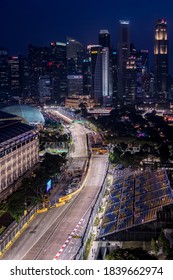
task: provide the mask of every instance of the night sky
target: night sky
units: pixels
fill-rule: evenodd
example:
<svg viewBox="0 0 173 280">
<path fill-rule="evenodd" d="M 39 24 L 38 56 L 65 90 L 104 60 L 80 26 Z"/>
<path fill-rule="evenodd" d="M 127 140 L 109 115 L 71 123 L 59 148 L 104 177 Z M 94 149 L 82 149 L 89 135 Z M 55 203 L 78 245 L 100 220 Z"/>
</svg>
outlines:
<svg viewBox="0 0 173 280">
<path fill-rule="evenodd" d="M 0 0 L 0 46 L 7 47 L 10 55 L 27 54 L 27 49 L 28 43 L 35 45 L 43 45 L 48 46 L 51 41 L 57 41 L 66 42 L 66 35 L 70 36 L 76 39 L 85 45 L 98 43 L 98 34 L 101 29 L 108 29 L 111 36 L 111 44 L 116 46 L 118 41 L 118 31 L 120 19 L 130 20 L 131 28 L 131 40 L 137 48 L 149 49 L 150 53 L 153 54 L 154 34 L 155 22 L 157 18 L 166 18 L 168 25 L 169 47 L 170 51 L 173 47 L 173 4 L 172 0 L 146 0 L 142 1 L 138 0 L 104 0 L 90 0 L 86 1 L 78 0 Z M 170 56 L 170 65 L 173 64 L 173 56 Z"/>
</svg>

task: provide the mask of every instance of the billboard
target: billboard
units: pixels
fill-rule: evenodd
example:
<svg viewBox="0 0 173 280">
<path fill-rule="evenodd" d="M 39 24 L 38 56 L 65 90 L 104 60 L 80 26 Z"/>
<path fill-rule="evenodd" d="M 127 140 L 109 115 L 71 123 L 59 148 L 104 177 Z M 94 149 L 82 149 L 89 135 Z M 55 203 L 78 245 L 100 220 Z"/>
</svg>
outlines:
<svg viewBox="0 0 173 280">
<path fill-rule="evenodd" d="M 52 180 L 51 179 L 47 182 L 46 187 L 46 193 L 48 193 L 52 188 Z"/>
</svg>

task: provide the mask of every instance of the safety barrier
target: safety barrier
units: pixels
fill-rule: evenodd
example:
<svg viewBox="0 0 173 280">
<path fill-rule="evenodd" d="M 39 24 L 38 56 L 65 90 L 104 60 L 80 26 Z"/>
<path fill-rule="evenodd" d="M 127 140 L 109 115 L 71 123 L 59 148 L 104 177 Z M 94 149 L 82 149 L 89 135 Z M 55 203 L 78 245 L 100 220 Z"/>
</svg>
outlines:
<svg viewBox="0 0 173 280">
<path fill-rule="evenodd" d="M 5 252 L 17 239 L 37 214 L 38 209 L 36 208 L 39 206 L 36 206 L 31 209 L 31 210 L 27 215 L 23 216 L 20 222 L 18 224 L 17 221 L 14 225 L 14 226 L 9 229 L 8 230 L 7 228 L 8 232 L 5 231 L 0 237 L 0 256 L 2 256 Z"/>
<path fill-rule="evenodd" d="M 109 163 L 108 163 L 106 168 L 106 172 L 102 185 L 98 194 L 96 198 L 96 200 L 94 204 L 90 209 L 89 211 L 90 211 L 87 224 L 85 230 L 81 239 L 81 244 L 77 252 L 74 257 L 75 260 L 83 259 L 84 252 L 87 242 L 88 239 L 90 235 L 95 219 L 96 216 L 102 200 L 104 192 L 105 192 L 107 185 L 107 178 Z"/>
<path fill-rule="evenodd" d="M 60 207 L 64 205 L 70 201 L 72 197 L 82 190 L 85 184 L 85 182 L 87 178 L 86 174 L 88 173 L 90 161 L 91 159 L 91 153 L 88 146 L 88 138 L 87 140 L 88 154 L 88 158 L 85 173 L 82 180 L 79 185 L 81 185 L 77 190 L 70 194 L 59 198 L 58 203 L 53 204 L 48 207 L 41 208 L 41 206 L 40 205 L 36 205 L 32 210 L 22 217 L 21 221 L 19 223 L 15 222 L 8 228 L 8 232 L 5 231 L 4 233 L 0 235 L 0 257 L 4 256 L 3 255 L 12 245 L 22 233 L 28 225 L 38 213 L 39 214 L 46 212 L 51 209 L 56 207 Z"/>
</svg>

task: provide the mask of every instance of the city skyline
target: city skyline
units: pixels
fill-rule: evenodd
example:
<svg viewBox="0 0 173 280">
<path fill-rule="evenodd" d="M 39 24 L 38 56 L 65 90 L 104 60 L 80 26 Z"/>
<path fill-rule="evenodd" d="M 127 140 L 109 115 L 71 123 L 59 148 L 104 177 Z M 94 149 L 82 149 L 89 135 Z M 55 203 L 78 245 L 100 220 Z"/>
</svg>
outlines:
<svg viewBox="0 0 173 280">
<path fill-rule="evenodd" d="M 170 47 L 173 43 L 170 34 L 172 33 L 173 27 L 171 24 L 171 9 L 169 9 L 170 0 L 166 1 L 165 5 L 159 1 L 146 2 L 140 11 L 138 8 L 139 2 L 135 0 L 131 1 L 125 1 L 121 3 L 115 3 L 115 1 L 110 0 L 106 2 L 100 0 L 99 5 L 89 0 L 81 9 L 80 1 L 76 0 L 72 2 L 68 1 L 64 3 L 59 3 L 53 0 L 49 1 L 24 1 L 2 0 L 0 23 L 3 28 L 0 29 L 0 46 L 8 48 L 10 54 L 18 55 L 27 53 L 28 45 L 30 43 L 34 45 L 47 45 L 52 41 L 57 41 L 66 42 L 66 36 L 70 36 L 75 38 L 85 46 L 89 44 L 98 44 L 98 36 L 100 29 L 108 29 L 111 37 L 111 45 L 117 46 L 119 38 L 119 19 L 130 20 L 130 25 L 131 39 L 138 50 L 141 48 L 149 49 L 150 55 L 153 55 L 154 49 L 154 31 L 157 18 L 165 18 L 168 23 L 168 38 Z M 172 57 L 169 59 L 172 61 Z"/>
</svg>

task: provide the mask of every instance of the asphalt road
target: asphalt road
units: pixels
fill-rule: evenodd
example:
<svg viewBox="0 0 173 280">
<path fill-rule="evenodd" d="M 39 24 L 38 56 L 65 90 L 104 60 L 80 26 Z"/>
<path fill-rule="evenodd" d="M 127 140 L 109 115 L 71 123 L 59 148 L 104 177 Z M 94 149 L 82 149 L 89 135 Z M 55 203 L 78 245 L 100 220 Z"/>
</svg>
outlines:
<svg viewBox="0 0 173 280">
<path fill-rule="evenodd" d="M 79 222 L 87 213 L 91 206 L 95 202 L 96 196 L 101 186 L 104 179 L 107 162 L 107 156 L 102 155 L 92 157 L 90 168 L 82 190 L 71 202 L 59 208 L 55 208 L 48 211 L 48 212 L 37 215 L 35 219 L 34 219 L 23 233 L 7 252 L 4 256 L 3 260 L 17 260 L 22 259 L 29 260 L 36 259 L 45 260 L 49 260 L 53 259 L 56 254 L 62 247 L 69 235 Z M 65 257 L 63 258 L 68 260 L 68 249 L 67 252 L 67 258 Z"/>
<path fill-rule="evenodd" d="M 74 144 L 74 148 L 71 152 L 70 155 L 72 158 L 83 157 L 87 157 L 87 149 L 86 138 L 86 134 L 83 126 L 79 124 L 75 123 L 68 129 L 72 132 L 71 133 Z"/>
<path fill-rule="evenodd" d="M 87 176 L 84 182 L 82 191 L 75 196 L 70 202 L 58 208 L 51 209 L 47 212 L 37 215 L 17 240 L 6 253 L 2 259 L 7 260 L 18 260 L 22 259 L 29 260 L 35 259 L 48 260 L 52 260 L 67 239 L 69 235 L 83 217 L 87 217 L 87 212 L 95 201 L 97 193 L 99 192 L 105 176 L 108 158 L 107 155 L 94 155 L 91 160 Z M 71 158 L 87 158 L 87 152 L 86 137 L 84 129 L 80 124 L 72 124 L 72 128 L 70 128 L 74 140 L 75 148 L 71 154 Z M 71 259 L 71 251 L 70 247 L 66 251 L 62 259 Z M 76 249 L 73 245 L 73 251 L 77 250 L 78 242 L 76 242 Z"/>
</svg>

